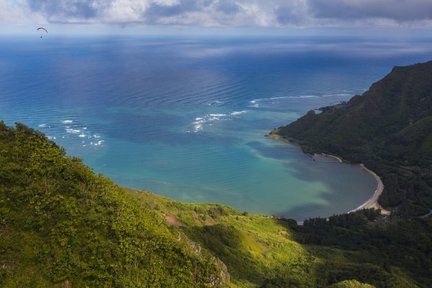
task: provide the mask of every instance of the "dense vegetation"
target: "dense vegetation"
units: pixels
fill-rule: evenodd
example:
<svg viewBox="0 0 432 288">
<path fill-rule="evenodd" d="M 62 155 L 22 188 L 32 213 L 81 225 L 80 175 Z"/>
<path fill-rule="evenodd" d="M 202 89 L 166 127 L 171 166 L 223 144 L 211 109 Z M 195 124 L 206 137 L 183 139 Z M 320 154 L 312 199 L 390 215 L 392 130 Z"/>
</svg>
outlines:
<svg viewBox="0 0 432 288">
<path fill-rule="evenodd" d="M 419 248 L 426 249 L 432 245 L 432 234 L 412 236 L 412 230 L 394 231 L 387 235 L 383 229 L 382 233 L 385 237 L 381 240 L 382 235 L 372 233 L 368 235 L 371 239 L 361 245 L 363 238 L 354 238 L 368 227 L 385 227 L 384 219 L 375 210 L 366 210 L 351 214 L 332 217 L 329 225 L 320 227 L 311 225 L 317 219 L 306 222 L 304 226 L 298 226 L 296 221 L 264 216 L 241 213 L 221 205 L 185 204 L 173 201 L 150 193 L 134 192 L 135 197 L 142 199 L 142 206 L 151 207 L 166 217 L 174 226 L 178 226 L 188 237 L 224 262 L 231 277 L 231 287 L 347 287 L 392 287 L 396 288 L 429 287 L 431 271 L 429 256 L 422 250 L 413 255 L 412 261 L 405 261 L 405 257 L 409 257 L 411 252 Z M 407 243 L 412 245 L 414 237 L 419 237 L 423 240 L 406 251 L 402 251 Z M 379 253 L 380 246 L 375 246 L 375 241 L 381 241 L 389 245 L 389 249 Z M 339 241 L 350 241 L 343 245 L 339 245 Z M 350 225 L 355 225 L 355 230 L 349 230 Z M 410 265 L 416 261 L 416 266 L 411 269 Z M 424 219 L 430 227 L 432 222 Z M 400 243 L 392 238 L 400 238 Z M 412 241 L 405 243 L 405 238 Z M 337 224 L 341 227 L 330 227 Z M 420 254 L 421 258 L 414 258 Z M 320 242 L 321 237 L 326 238 Z M 394 253 L 397 249 L 401 252 Z M 420 267 L 422 262 L 425 267 Z"/>
<path fill-rule="evenodd" d="M 329 107 L 321 108 L 321 113 L 317 114 L 313 111 L 296 121 L 272 132 L 302 145 L 303 149 L 309 153 L 326 153 L 339 155 L 348 161 L 364 163 L 382 177 L 386 189 L 378 201 L 382 206 L 392 210 L 393 214 L 405 217 L 425 215 L 432 209 L 432 62 L 404 67 L 397 67 L 383 79 L 372 85 L 370 89 L 361 96 L 355 96 L 349 102 Z"/>
<path fill-rule="evenodd" d="M 146 192 L 122 188 L 100 175 L 96 175 L 79 160 L 65 156 L 65 152 L 40 133 L 19 124 L 14 129 L 0 123 L 0 287 L 290 287 L 421 287 L 428 275 L 419 276 L 409 268 L 403 258 L 384 263 L 369 251 L 370 246 L 345 245 L 337 249 L 337 240 L 318 229 L 315 235 L 307 222 L 303 228 L 291 220 L 282 220 L 271 217 L 241 213 L 225 206 L 204 204 L 185 204 Z M 368 221 L 381 219 L 373 211 L 353 214 L 361 220 L 354 221 L 359 227 Z M 395 243 L 395 249 L 403 247 L 404 243 Z M 353 243 L 354 235 L 345 237 Z M 313 243 L 322 238 L 323 243 Z M 429 237 L 422 244 L 428 245 Z"/>
<path fill-rule="evenodd" d="M 356 275 L 355 279 L 372 283 L 379 287 L 391 287 L 395 285 L 392 278 L 384 275 L 389 274 L 407 273 L 416 280 L 416 285 L 426 287 L 430 285 L 432 270 L 432 219 L 426 218 L 401 219 L 382 217 L 377 210 L 363 210 L 356 213 L 338 215 L 323 219 L 319 218 L 306 220 L 303 226 L 292 226 L 293 231 L 296 231 L 296 240 L 301 243 L 309 245 L 319 245 L 319 247 L 336 247 L 340 249 L 351 251 L 358 251 L 362 253 L 358 261 L 366 261 L 368 265 L 362 265 L 358 270 L 350 268 L 341 274 L 345 277 L 351 273 Z M 398 279 L 400 287 L 413 287 L 414 282 L 400 283 L 401 279 Z M 371 266 L 367 268 L 371 263 L 382 269 L 377 270 Z M 331 277 L 336 277 L 333 281 L 338 279 L 337 273 Z M 331 268 L 326 273 L 333 273 Z M 341 268 L 335 268 L 336 272 Z"/>
<path fill-rule="evenodd" d="M 222 285 L 220 266 L 215 258 L 195 251 L 189 247 L 185 241 L 179 241 L 169 229 L 164 220 L 152 211 L 140 206 L 136 199 L 127 195 L 122 189 L 100 175 L 96 175 L 76 158 L 66 157 L 64 152 L 41 134 L 19 124 L 13 130 L 0 121 L 0 287 L 196 287 L 217 286 Z"/>
<path fill-rule="evenodd" d="M 372 276 L 384 275 L 389 272 L 394 273 L 404 272 L 416 279 L 416 285 L 429 288 L 432 272 L 432 222 L 431 218 L 432 202 L 432 62 L 404 67 L 397 67 L 382 80 L 372 85 L 370 89 L 361 96 L 355 96 L 349 102 L 322 108 L 320 113 L 311 111 L 298 120 L 286 126 L 278 128 L 270 133 L 300 144 L 306 153 L 325 153 L 339 155 L 350 162 L 363 162 L 381 177 L 385 186 L 384 192 L 379 199 L 380 204 L 393 212 L 390 217 L 381 217 L 378 212 L 367 210 L 356 213 L 334 216 L 327 219 L 310 219 L 304 222 L 304 226 L 291 226 L 296 233 L 298 242 L 309 245 L 318 245 L 319 249 L 330 246 L 352 251 L 363 251 L 362 256 L 369 262 L 383 268 L 385 272 L 374 272 L 372 266 L 368 273 L 365 265 L 360 272 L 351 267 L 346 270 L 345 277 L 351 272 L 357 275 L 357 280 L 362 280 L 375 278 L 374 284 L 380 287 L 391 287 L 393 283 Z M 401 287 L 410 287 L 413 283 L 406 282 Z"/>
</svg>

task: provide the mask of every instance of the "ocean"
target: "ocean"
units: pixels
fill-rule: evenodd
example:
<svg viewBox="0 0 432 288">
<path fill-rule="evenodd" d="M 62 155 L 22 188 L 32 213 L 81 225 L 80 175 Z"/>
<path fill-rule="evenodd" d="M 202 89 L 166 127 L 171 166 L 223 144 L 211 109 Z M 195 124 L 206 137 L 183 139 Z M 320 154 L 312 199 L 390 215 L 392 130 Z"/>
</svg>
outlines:
<svg viewBox="0 0 432 288">
<path fill-rule="evenodd" d="M 328 216 L 356 208 L 373 194 L 376 184 L 373 178 L 356 165 L 340 164 L 324 157 L 314 161 L 297 146 L 280 140 L 267 139 L 263 136 L 274 128 L 290 123 L 310 110 L 344 101 L 367 90 L 370 85 L 384 76 L 396 65 L 405 65 L 428 60 L 432 51 L 431 40 L 375 40 L 335 37 L 147 37 L 143 36 L 81 37 L 58 37 L 49 35 L 42 39 L 37 36 L 0 37 L 0 118 L 10 125 L 20 122 L 41 131 L 65 149 L 68 154 L 79 157 L 96 172 L 104 174 L 120 185 L 150 191 L 182 201 L 226 204 L 243 211 L 281 216 L 301 220 L 309 217 Z"/>
</svg>

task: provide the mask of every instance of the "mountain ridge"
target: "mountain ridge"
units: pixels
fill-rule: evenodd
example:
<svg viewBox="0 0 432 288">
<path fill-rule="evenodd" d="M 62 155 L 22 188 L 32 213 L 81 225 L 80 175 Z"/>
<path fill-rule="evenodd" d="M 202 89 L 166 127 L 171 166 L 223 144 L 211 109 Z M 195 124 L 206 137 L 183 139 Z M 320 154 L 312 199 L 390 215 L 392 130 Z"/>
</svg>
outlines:
<svg viewBox="0 0 432 288">
<path fill-rule="evenodd" d="M 432 154 L 432 61 L 402 67 L 396 67 L 386 76 L 381 80 L 373 84 L 370 89 L 360 96 L 354 96 L 350 101 L 331 106 L 321 108 L 321 113 L 309 112 L 304 116 L 290 124 L 274 130 L 269 135 L 275 134 L 301 145 L 304 151 L 310 153 L 325 153 L 338 155 L 349 161 L 358 163 L 362 162 L 381 176 L 385 185 L 385 189 L 379 201 L 383 207 L 395 210 L 399 215 L 408 217 L 421 215 L 432 208 L 432 178 L 431 174 Z"/>
</svg>

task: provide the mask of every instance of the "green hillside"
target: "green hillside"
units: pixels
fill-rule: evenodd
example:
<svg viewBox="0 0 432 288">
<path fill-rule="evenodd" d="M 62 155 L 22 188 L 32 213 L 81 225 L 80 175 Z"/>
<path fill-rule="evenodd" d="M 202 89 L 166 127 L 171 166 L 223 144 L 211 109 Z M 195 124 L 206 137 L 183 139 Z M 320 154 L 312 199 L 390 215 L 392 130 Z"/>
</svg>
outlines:
<svg viewBox="0 0 432 288">
<path fill-rule="evenodd" d="M 223 285 L 224 280 L 221 273 L 221 266 L 214 257 L 193 250 L 184 242 L 178 241 L 177 237 L 168 228 L 164 219 L 150 209 L 143 208 L 137 200 L 127 195 L 122 189 L 100 175 L 96 175 L 79 160 L 75 158 L 66 157 L 64 151 L 39 133 L 19 124 L 13 129 L 0 124 L 0 287 L 189 287 L 207 287 Z"/>
<path fill-rule="evenodd" d="M 314 218 L 300 227 L 293 221 L 258 215 L 249 215 L 221 205 L 199 204 L 185 204 L 146 192 L 122 188 L 100 175 L 96 175 L 78 159 L 65 156 L 65 152 L 41 134 L 21 124 L 12 129 L 0 123 L 0 287 L 330 287 L 426 287 L 430 280 L 431 265 L 428 250 L 432 242 L 431 233 L 417 233 L 414 238 L 412 231 L 432 231 L 431 219 L 418 219 L 408 226 L 388 225 L 386 220 L 371 210 L 334 217 L 324 223 Z"/>
<path fill-rule="evenodd" d="M 383 207 L 393 210 L 394 214 L 406 217 L 424 215 L 432 209 L 432 62 L 404 67 L 396 67 L 383 79 L 372 85 L 370 89 L 362 95 L 353 97 L 349 102 L 327 107 L 321 108 L 321 113 L 310 112 L 298 120 L 284 127 L 279 128 L 272 132 L 300 144 L 307 153 L 326 153 L 339 155 L 348 161 L 364 163 L 382 177 L 386 189 L 379 200 Z"/>
<path fill-rule="evenodd" d="M 221 205 L 199 204 L 187 204 L 175 201 L 150 193 L 130 190 L 131 195 L 141 200 L 143 206 L 152 208 L 168 220 L 173 227 L 177 227 L 189 238 L 223 262 L 231 276 L 230 287 L 328 287 L 335 284 L 340 285 L 334 287 L 365 287 L 366 283 L 375 287 L 427 287 L 431 280 L 432 264 L 430 254 L 430 248 L 432 244 L 432 221 L 428 219 L 418 219 L 410 223 L 402 222 L 390 223 L 375 210 L 366 210 L 355 213 L 331 217 L 324 224 L 318 219 L 312 219 L 305 222 L 304 226 L 299 226 L 294 220 L 282 219 L 267 216 L 242 213 Z"/>
</svg>

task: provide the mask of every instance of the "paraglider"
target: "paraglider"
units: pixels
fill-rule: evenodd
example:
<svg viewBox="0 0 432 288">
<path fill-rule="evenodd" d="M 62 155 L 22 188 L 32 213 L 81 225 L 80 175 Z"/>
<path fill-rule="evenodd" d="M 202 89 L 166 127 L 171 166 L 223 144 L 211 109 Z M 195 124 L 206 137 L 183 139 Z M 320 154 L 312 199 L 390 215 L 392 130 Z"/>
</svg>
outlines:
<svg viewBox="0 0 432 288">
<path fill-rule="evenodd" d="M 43 27 L 40 27 L 35 30 L 40 31 L 45 31 L 48 35 L 48 30 L 47 29 Z M 41 38 L 43 38 L 42 34 L 40 37 Z"/>
</svg>

